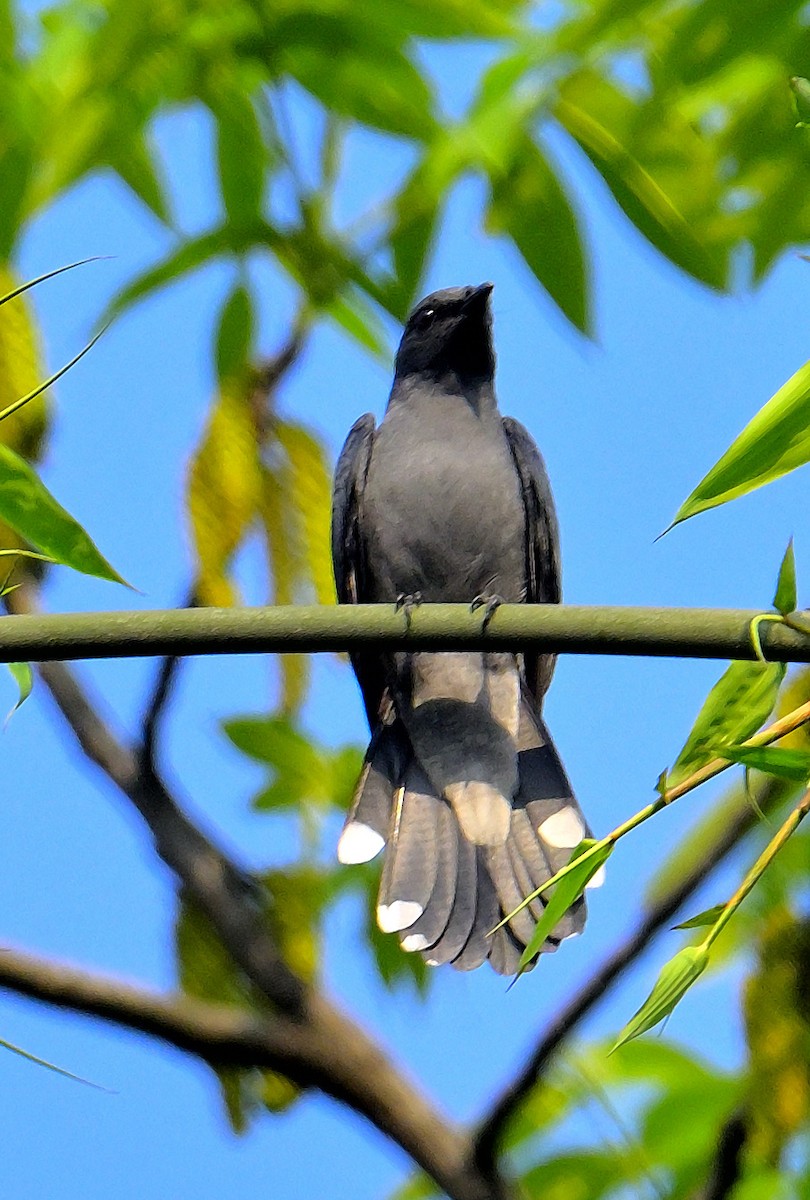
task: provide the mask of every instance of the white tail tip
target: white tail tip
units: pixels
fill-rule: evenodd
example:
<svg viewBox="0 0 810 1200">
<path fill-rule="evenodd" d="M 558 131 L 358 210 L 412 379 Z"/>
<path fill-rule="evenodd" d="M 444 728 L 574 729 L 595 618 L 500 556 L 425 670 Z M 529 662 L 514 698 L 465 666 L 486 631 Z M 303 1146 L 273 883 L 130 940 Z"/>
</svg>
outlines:
<svg viewBox="0 0 810 1200">
<path fill-rule="evenodd" d="M 542 822 L 538 828 L 538 834 L 547 844 L 555 848 L 568 848 L 572 849 L 580 843 L 585 835 L 585 827 L 577 811 L 568 804 L 552 814 Z"/>
<path fill-rule="evenodd" d="M 397 900 L 388 905 L 378 905 L 377 910 L 377 919 L 379 927 L 384 933 L 393 933 L 409 928 L 421 915 L 424 910 L 422 906 L 416 902 Z"/>
<path fill-rule="evenodd" d="M 429 944 L 428 940 L 422 934 L 416 933 L 405 936 L 401 942 L 402 949 L 409 953 L 423 950 L 427 948 Z"/>
<path fill-rule="evenodd" d="M 343 831 L 338 843 L 337 852 L 338 861 L 343 864 L 359 864 L 371 861 L 385 845 L 385 840 L 380 834 L 364 823 L 355 821 L 348 824 Z"/>
</svg>

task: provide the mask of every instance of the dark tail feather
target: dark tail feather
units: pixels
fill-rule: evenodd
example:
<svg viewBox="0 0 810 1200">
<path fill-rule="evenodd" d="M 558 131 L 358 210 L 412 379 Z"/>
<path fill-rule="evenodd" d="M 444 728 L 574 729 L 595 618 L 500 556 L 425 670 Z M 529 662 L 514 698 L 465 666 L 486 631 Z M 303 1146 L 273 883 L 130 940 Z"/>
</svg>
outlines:
<svg viewBox="0 0 810 1200">
<path fill-rule="evenodd" d="M 405 784 L 399 788 L 392 811 L 387 852 L 380 885 L 377 912 L 378 924 L 385 933 L 408 929 L 424 914 L 435 885 L 438 865 L 439 811 L 442 802 L 435 794 L 429 781 L 415 760 L 411 760 L 406 773 Z"/>
<path fill-rule="evenodd" d="M 367 751 L 364 764 L 338 845 L 338 858 L 341 863 L 351 864 L 367 862 L 374 858 L 386 843 L 388 837 L 393 798 L 403 779 L 409 751 L 399 724 L 378 725 Z"/>
<path fill-rule="evenodd" d="M 401 944 L 406 951 L 428 951 L 437 946 L 447 931 L 454 909 L 458 887 L 459 857 L 459 840 L 457 823 L 451 810 L 446 803 L 437 800 L 438 810 L 437 845 L 438 849 L 438 859 L 434 886 L 424 912 L 402 935 Z"/>
<path fill-rule="evenodd" d="M 477 880 L 475 917 L 469 937 L 460 954 L 453 961 L 453 965 L 459 970 L 471 970 L 479 966 L 488 958 L 492 948 L 492 939 L 488 936 L 500 919 L 500 911 L 495 888 L 487 868 L 483 850 L 478 846 L 476 853 Z"/>
<path fill-rule="evenodd" d="M 471 934 L 477 911 L 477 856 L 475 847 L 462 836 L 455 815 L 448 807 L 454 837 L 457 868 L 455 886 L 450 917 L 440 937 L 424 955 L 429 964 L 435 966 L 454 961 L 462 952 Z"/>
</svg>

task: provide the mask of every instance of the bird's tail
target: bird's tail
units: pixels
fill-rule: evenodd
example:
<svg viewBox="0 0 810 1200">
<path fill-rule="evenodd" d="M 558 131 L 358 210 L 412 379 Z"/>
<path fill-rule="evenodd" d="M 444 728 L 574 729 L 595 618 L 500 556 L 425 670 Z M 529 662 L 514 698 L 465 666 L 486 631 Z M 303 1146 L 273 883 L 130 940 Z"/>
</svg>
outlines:
<svg viewBox="0 0 810 1200">
<path fill-rule="evenodd" d="M 533 901 L 493 936 L 488 936 L 498 922 L 569 861 L 571 851 L 589 831 L 535 701 L 522 684 L 514 655 L 442 654 L 403 655 L 388 716 L 375 730 L 337 852 L 341 862 L 367 862 L 386 846 L 377 910 L 378 923 L 385 932 L 398 932 L 404 949 L 421 952 L 431 965 L 450 962 L 459 969 L 472 969 L 488 958 L 498 973 L 513 974 L 547 902 L 548 893 Z M 585 919 L 584 899 L 571 906 L 541 948 L 545 952 L 555 951 L 561 940 L 582 931 Z"/>
</svg>

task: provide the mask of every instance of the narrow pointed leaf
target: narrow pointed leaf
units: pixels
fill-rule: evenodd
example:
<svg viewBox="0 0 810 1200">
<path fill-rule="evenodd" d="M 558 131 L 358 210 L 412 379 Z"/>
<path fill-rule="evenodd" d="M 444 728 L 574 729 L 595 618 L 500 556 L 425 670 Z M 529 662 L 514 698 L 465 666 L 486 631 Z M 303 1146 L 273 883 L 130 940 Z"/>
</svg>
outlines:
<svg viewBox="0 0 810 1200">
<path fill-rule="evenodd" d="M 748 746 L 726 745 L 715 750 L 718 756 L 774 776 L 794 782 L 805 783 L 810 779 L 810 751 L 771 746 L 754 747 Z"/>
<path fill-rule="evenodd" d="M 810 361 L 792 376 L 752 419 L 726 452 L 697 486 L 678 510 L 670 528 L 697 514 L 744 495 L 807 463 L 810 458 Z"/>
<path fill-rule="evenodd" d="M 6 724 L 30 695 L 33 687 L 33 672 L 29 663 L 25 662 L 7 663 L 8 669 L 18 687 L 18 698 L 6 718 Z"/>
<path fill-rule="evenodd" d="M 8 1041 L 0 1038 L 0 1047 L 33 1063 L 74 1081 L 105 1092 L 107 1089 L 96 1083 L 35 1055 Z"/>
<path fill-rule="evenodd" d="M 609 845 L 601 846 L 586 858 L 581 858 L 597 844 L 593 839 L 585 839 L 572 853 L 571 862 L 583 859 L 555 885 L 544 911 L 521 957 L 519 968 L 519 974 L 523 972 L 533 959 L 547 938 L 577 898 L 581 895 L 589 881 L 611 854 L 613 848 Z"/>
<path fill-rule="evenodd" d="M 611 1053 L 627 1042 L 636 1038 L 656 1025 L 670 1014 L 686 992 L 699 977 L 708 965 L 709 957 L 707 950 L 702 946 L 691 946 L 683 949 L 664 966 L 650 995 L 634 1016 L 626 1025 L 612 1048 Z"/>
<path fill-rule="evenodd" d="M 755 732 L 767 718 L 775 704 L 779 687 L 785 674 L 785 664 L 734 661 L 710 692 L 699 713 L 692 730 L 667 779 L 667 787 L 672 788 L 719 753 L 718 747 L 743 742 Z"/>
<path fill-rule="evenodd" d="M 707 926 L 713 926 L 725 908 L 725 904 L 718 904 L 672 927 L 674 930 L 686 930 L 694 928 L 699 928 Z"/>
<path fill-rule="evenodd" d="M 55 269 L 20 285 L 13 290 L 0 297 L 0 305 L 4 304 L 43 282 L 85 264 L 103 259 L 107 256 L 94 256 L 74 262 Z"/>
<path fill-rule="evenodd" d="M 105 326 L 91 339 L 77 355 L 46 380 L 23 396 L 13 402 L 0 412 L 0 421 L 7 418 L 44 392 L 55 382 L 65 374 L 85 356 L 105 332 L 108 326 Z"/>
<path fill-rule="evenodd" d="M 795 611 L 797 607 L 797 590 L 795 560 L 793 537 L 789 542 L 780 568 L 775 595 L 773 601 L 773 607 L 783 615 L 787 615 Z"/>
</svg>

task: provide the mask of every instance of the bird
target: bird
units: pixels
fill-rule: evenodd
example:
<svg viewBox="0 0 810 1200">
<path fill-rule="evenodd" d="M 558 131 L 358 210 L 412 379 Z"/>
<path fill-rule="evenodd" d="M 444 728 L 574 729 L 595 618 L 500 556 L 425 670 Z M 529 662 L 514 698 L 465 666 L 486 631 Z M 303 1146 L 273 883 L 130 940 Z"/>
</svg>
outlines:
<svg viewBox="0 0 810 1200">
<path fill-rule="evenodd" d="M 566 863 L 589 829 L 541 714 L 556 658 L 548 653 L 381 651 L 363 648 L 351 654 L 372 736 L 336 852 L 341 863 L 367 863 L 385 849 L 376 913 L 379 927 L 434 966 L 445 963 L 467 971 L 488 960 L 498 974 L 514 976 L 549 895 L 534 899 L 493 934 L 495 926 Z M 484 605 L 488 619 L 500 603 L 559 603 L 561 594 L 558 521 L 544 463 L 532 438 L 520 422 L 499 413 L 494 384 L 495 358 L 492 334 L 491 283 L 438 290 L 418 302 L 408 318 L 396 356 L 393 384 L 381 424 L 369 412 L 354 422 L 338 459 L 333 486 L 332 556 L 339 603 L 392 603 L 413 613 L 413 605 L 444 602 Z M 575 900 L 539 950 L 548 953 L 584 929 L 585 900 Z"/>
</svg>

